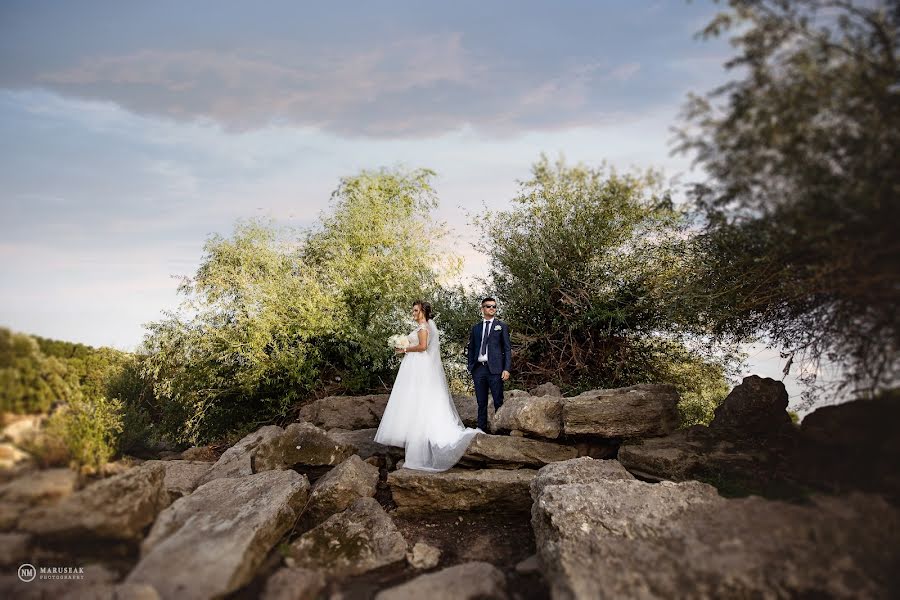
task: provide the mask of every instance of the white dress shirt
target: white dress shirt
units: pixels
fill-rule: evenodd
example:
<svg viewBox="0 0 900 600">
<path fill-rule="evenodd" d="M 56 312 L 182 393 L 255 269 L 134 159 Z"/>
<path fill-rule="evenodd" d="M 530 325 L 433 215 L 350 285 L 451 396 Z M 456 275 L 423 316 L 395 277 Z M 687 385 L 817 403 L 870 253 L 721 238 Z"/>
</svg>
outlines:
<svg viewBox="0 0 900 600">
<path fill-rule="evenodd" d="M 479 347 L 479 351 L 484 342 L 485 337 L 489 334 L 490 328 L 492 324 L 493 319 L 484 321 L 482 335 Z M 487 362 L 487 349 L 485 345 L 485 354 L 479 354 L 478 359 L 476 359 L 480 362 Z"/>
</svg>

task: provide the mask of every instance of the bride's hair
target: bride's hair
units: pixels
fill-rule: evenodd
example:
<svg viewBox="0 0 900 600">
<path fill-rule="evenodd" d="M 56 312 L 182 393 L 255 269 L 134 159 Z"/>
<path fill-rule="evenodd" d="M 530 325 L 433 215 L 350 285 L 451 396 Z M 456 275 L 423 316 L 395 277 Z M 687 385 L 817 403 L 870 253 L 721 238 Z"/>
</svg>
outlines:
<svg viewBox="0 0 900 600">
<path fill-rule="evenodd" d="M 426 320 L 432 320 L 433 316 L 433 312 L 431 304 L 427 302 L 420 300 L 416 300 L 412 305 L 413 307 L 419 305 L 425 316 Z"/>
</svg>

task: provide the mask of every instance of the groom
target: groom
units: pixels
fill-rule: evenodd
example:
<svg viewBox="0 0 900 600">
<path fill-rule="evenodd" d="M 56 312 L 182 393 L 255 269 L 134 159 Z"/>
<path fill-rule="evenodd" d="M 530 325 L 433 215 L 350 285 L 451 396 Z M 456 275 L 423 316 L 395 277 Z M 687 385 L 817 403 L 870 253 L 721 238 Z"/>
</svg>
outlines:
<svg viewBox="0 0 900 600">
<path fill-rule="evenodd" d="M 468 370 L 473 378 L 478 409 L 477 414 L 477 427 L 488 433 L 487 405 L 489 388 L 493 399 L 495 411 L 503 405 L 503 382 L 509 379 L 511 364 L 511 350 L 509 329 L 507 325 L 495 317 L 497 306 L 495 299 L 488 297 L 482 300 L 481 305 L 483 321 L 472 327 L 467 348 Z"/>
</svg>

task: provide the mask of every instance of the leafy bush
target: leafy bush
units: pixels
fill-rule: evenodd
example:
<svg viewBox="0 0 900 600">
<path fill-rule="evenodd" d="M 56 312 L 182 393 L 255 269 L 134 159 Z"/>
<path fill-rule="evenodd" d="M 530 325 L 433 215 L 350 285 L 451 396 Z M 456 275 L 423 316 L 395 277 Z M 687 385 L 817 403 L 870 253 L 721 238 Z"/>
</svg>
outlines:
<svg viewBox="0 0 900 600">
<path fill-rule="evenodd" d="M 18 413 L 34 413 L 47 412 L 54 403 L 63 402 L 74 394 L 78 387 L 76 378 L 63 360 L 43 353 L 34 337 L 25 334 L 15 333 L 6 328 L 0 328 L 0 411 Z"/>
</svg>

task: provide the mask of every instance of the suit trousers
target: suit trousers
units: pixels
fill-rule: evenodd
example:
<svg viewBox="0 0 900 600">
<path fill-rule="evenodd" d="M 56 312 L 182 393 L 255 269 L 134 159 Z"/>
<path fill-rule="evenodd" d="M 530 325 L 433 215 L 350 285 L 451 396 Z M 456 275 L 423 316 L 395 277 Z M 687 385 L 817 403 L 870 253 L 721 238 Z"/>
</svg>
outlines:
<svg viewBox="0 0 900 600">
<path fill-rule="evenodd" d="M 489 433 L 487 407 L 489 389 L 493 400 L 495 411 L 499 409 L 503 403 L 503 383 L 501 374 L 492 374 L 487 365 L 479 362 L 476 365 L 472 373 L 477 404 L 477 426 L 484 432 Z"/>
</svg>

